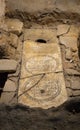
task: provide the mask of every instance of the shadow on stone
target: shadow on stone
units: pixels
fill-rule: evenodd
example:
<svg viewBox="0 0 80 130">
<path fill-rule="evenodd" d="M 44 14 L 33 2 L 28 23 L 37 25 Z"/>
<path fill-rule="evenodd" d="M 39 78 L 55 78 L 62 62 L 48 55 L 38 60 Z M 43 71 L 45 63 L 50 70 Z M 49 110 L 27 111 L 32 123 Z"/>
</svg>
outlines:
<svg viewBox="0 0 80 130">
<path fill-rule="evenodd" d="M 78 54 L 80 60 L 80 37 L 79 35 L 78 42 Z"/>
<path fill-rule="evenodd" d="M 67 110 L 72 113 L 75 114 L 76 113 L 80 113 L 80 101 L 75 101 L 73 102 L 74 101 L 70 102 L 66 105 L 66 110 Z"/>
<path fill-rule="evenodd" d="M 0 96 L 1 98 L 1 94 L 2 94 L 5 83 L 7 80 L 7 75 L 9 74 L 5 73 L 0 73 Z"/>
<path fill-rule="evenodd" d="M 43 39 L 37 39 L 36 42 L 41 43 L 47 43 L 47 41 Z"/>
</svg>

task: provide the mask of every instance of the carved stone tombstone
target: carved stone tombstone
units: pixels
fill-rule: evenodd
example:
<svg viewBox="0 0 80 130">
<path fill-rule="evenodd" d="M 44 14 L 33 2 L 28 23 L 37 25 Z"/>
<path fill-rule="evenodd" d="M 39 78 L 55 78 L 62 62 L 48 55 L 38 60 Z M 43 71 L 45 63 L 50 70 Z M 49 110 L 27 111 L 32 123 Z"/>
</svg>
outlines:
<svg viewBox="0 0 80 130">
<path fill-rule="evenodd" d="M 25 40 L 23 47 L 22 64 L 20 82 L 19 87 L 18 98 L 18 102 L 29 106 L 32 107 L 40 107 L 45 109 L 49 108 L 53 106 L 56 107 L 58 106 L 67 100 L 67 94 L 65 86 L 65 82 L 64 80 L 62 64 L 60 48 L 58 42 L 56 35 L 56 30 L 46 29 L 34 29 L 28 30 L 28 28 L 25 32 L 24 38 Z"/>
</svg>

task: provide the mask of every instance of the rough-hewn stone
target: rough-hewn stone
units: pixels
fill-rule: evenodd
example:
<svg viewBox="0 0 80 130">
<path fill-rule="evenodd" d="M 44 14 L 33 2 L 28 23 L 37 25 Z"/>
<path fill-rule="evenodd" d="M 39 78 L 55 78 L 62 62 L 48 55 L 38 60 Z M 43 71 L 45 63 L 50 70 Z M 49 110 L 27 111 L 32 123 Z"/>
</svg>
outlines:
<svg viewBox="0 0 80 130">
<path fill-rule="evenodd" d="M 64 24 L 60 24 L 62 25 L 58 25 L 57 28 L 57 35 L 59 36 L 67 34 L 70 28 L 70 25 Z"/>
<path fill-rule="evenodd" d="M 8 25 L 8 30 L 11 32 L 18 34 L 18 35 L 22 32 L 23 24 L 20 20 L 16 19 L 7 19 L 6 22 L 7 27 Z"/>
<path fill-rule="evenodd" d="M 80 72 L 76 71 L 78 70 L 70 69 L 65 69 L 65 72 L 69 75 L 76 75 L 80 76 Z"/>
<path fill-rule="evenodd" d="M 66 51 L 65 57 L 67 60 L 71 60 L 72 58 L 72 53 L 70 48 L 67 48 Z"/>
<path fill-rule="evenodd" d="M 79 29 L 77 27 L 73 26 L 72 25 L 68 33 L 62 36 L 60 36 L 60 43 L 64 45 L 65 45 L 66 48 L 71 48 L 73 52 L 74 51 L 77 51 L 78 50 L 77 45 L 78 38 L 79 34 Z"/>
<path fill-rule="evenodd" d="M 9 46 L 10 44 L 13 48 L 17 49 L 18 43 L 18 36 L 12 33 L 10 33 L 9 39 L 10 37 Z"/>
<path fill-rule="evenodd" d="M 0 6 L 1 4 L 0 9 L 0 20 L 3 19 L 3 18 L 5 14 L 5 0 L 0 0 Z"/>
</svg>

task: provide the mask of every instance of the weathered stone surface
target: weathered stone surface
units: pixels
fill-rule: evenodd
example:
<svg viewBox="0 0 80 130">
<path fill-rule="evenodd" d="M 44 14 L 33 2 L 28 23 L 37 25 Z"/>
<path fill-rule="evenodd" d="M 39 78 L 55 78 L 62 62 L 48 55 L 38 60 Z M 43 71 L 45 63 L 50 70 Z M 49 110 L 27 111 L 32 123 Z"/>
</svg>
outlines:
<svg viewBox="0 0 80 130">
<path fill-rule="evenodd" d="M 11 59 L 15 59 L 15 61 L 17 56 L 16 53 L 17 55 L 18 44 L 20 44 L 21 45 L 17 36 L 17 35 L 10 33 L 10 35 L 6 34 L 3 32 L 1 32 L 0 37 L 0 58 L 3 59 L 7 58 Z"/>
<path fill-rule="evenodd" d="M 10 33 L 10 37 L 9 35 L 10 40 L 9 44 L 14 48 L 16 49 L 18 45 L 18 36 L 12 33 Z"/>
<path fill-rule="evenodd" d="M 41 1 L 33 0 L 29 0 L 25 1 L 27 0 L 22 1 L 24 0 L 21 0 L 17 1 L 19 0 L 15 1 L 17 0 L 11 1 L 13 0 L 8 0 L 7 3 L 7 5 L 10 10 L 14 10 L 18 9 L 19 11 L 32 12 L 36 12 L 46 10 L 57 9 L 61 11 L 72 12 L 76 13 L 80 13 L 80 1 L 78 0 L 74 1 L 76 0 L 64 0 L 66 1 L 62 0 L 39 0 Z"/>
<path fill-rule="evenodd" d="M 5 16 L 5 0 L 0 0 L 0 6 L 1 4 L 0 9 L 0 19 L 3 18 L 4 14 Z"/>
<path fill-rule="evenodd" d="M 18 38 L 18 45 L 16 51 L 16 59 L 19 63 L 20 64 L 22 57 L 23 44 Z"/>
<path fill-rule="evenodd" d="M 78 0 L 74 1 L 76 0 L 64 0 L 66 1 L 62 0 L 56 0 L 56 6 L 59 10 L 63 11 L 70 12 L 80 13 L 80 9 L 79 11 L 80 7 L 80 1 Z"/>
<path fill-rule="evenodd" d="M 0 73 L 5 72 L 15 72 L 17 68 L 17 62 L 14 60 L 9 60 L 3 59 L 1 60 L 0 61 Z"/>
<path fill-rule="evenodd" d="M 69 30 L 70 26 L 71 25 L 64 24 L 60 24 L 62 25 L 58 25 L 57 28 L 57 34 L 58 36 L 67 34 Z"/>
<path fill-rule="evenodd" d="M 20 73 L 20 62 L 18 62 L 18 64 L 17 69 L 15 73 L 12 73 L 8 74 L 8 78 L 13 79 L 17 77 L 19 77 Z M 16 80 L 17 80 L 17 79 L 16 78 Z"/>
<path fill-rule="evenodd" d="M 6 31 L 7 33 L 8 29 L 7 26 L 4 19 L 3 18 L 0 22 L 0 29 Z"/>
<path fill-rule="evenodd" d="M 72 58 L 72 53 L 70 48 L 68 48 L 67 47 L 66 52 L 65 56 L 66 54 L 65 58 L 68 60 L 71 60 Z"/>
<path fill-rule="evenodd" d="M 7 30 L 7 28 L 4 22 L 5 12 L 5 0 L 0 0 L 0 29 L 5 30 Z"/>
<path fill-rule="evenodd" d="M 54 6 L 55 1 L 53 0 L 47 1 L 49 0 L 43 0 L 39 1 L 35 0 L 30 1 L 32 0 L 26 0 L 28 1 L 24 0 L 24 2 L 21 0 L 17 1 L 13 0 L 15 1 L 8 0 L 7 3 L 8 8 L 12 10 L 15 10 L 16 8 L 21 11 L 31 12 L 40 11 L 44 9 L 45 8 L 51 8 L 49 7 L 53 8 Z"/>
<path fill-rule="evenodd" d="M 65 69 L 65 72 L 69 75 L 76 75 L 80 76 L 80 72 L 76 71 L 78 70 L 70 69 Z"/>
<path fill-rule="evenodd" d="M 56 37 L 56 31 L 52 30 L 44 29 L 28 29 L 27 31 L 26 29 L 26 34 L 24 35 L 24 39 L 26 39 L 26 41 L 24 43 L 24 48 L 23 55 L 24 59 L 23 57 L 24 61 L 22 62 L 26 62 L 26 58 L 28 59 L 28 63 L 27 64 L 25 63 L 27 68 L 27 66 L 31 67 L 33 62 L 33 64 L 36 64 L 32 66 L 36 68 L 31 68 L 29 69 L 34 69 L 33 72 L 36 69 L 37 72 L 34 73 L 42 73 L 41 70 L 42 68 L 39 68 L 41 67 L 43 66 L 44 71 L 42 70 L 44 74 L 45 72 L 58 71 L 63 71 L 62 67 L 62 63 L 61 58 L 59 58 L 61 59 L 57 58 L 61 56 L 60 49 L 58 45 L 58 41 Z M 38 39 L 41 39 L 46 41 L 46 43 L 37 42 Z M 28 73 L 30 77 L 31 74 L 29 73 L 27 71 L 26 73 L 24 69 L 22 73 L 25 73 L 23 74 L 24 76 L 27 72 L 27 76 L 28 76 Z M 50 68 L 50 70 L 48 65 L 47 67 L 46 65 L 47 65 L 48 61 L 49 63 L 50 61 L 50 67 L 54 66 L 53 68 Z M 51 70 L 55 68 L 56 68 L 56 70 Z M 37 66 L 38 66 L 40 65 L 40 67 L 38 68 Z M 53 57 L 54 57 L 54 59 L 50 58 Z M 38 57 L 37 59 L 37 55 L 39 55 Z M 38 61 L 38 65 L 37 65 L 37 61 Z M 46 55 L 49 54 L 49 56 Z M 59 66 L 55 67 L 57 65 Z M 46 67 L 48 68 L 45 68 L 45 65 Z M 34 62 L 33 60 L 34 57 Z M 55 61 L 56 58 L 56 63 Z M 54 65 L 53 64 L 54 62 Z"/>
<path fill-rule="evenodd" d="M 60 36 L 60 43 L 64 45 L 65 45 L 66 48 L 71 48 L 73 52 L 74 51 L 77 51 L 78 50 L 77 46 L 77 42 L 79 34 L 79 30 L 76 26 L 72 25 L 68 33 L 63 36 Z"/>
<path fill-rule="evenodd" d="M 0 59 L 4 58 L 6 56 L 7 58 L 8 54 L 8 50 L 7 52 L 8 49 L 7 38 L 7 36 L 1 33 L 0 36 Z"/>
<path fill-rule="evenodd" d="M 74 77 L 74 80 L 71 80 L 71 88 L 74 90 L 79 90 L 80 92 L 80 77 L 78 77 L 77 79 L 76 77 L 76 81 Z"/>
<path fill-rule="evenodd" d="M 60 38 L 60 43 L 64 45 L 69 48 L 70 47 L 73 51 L 77 51 L 78 47 L 77 49 L 77 38 L 73 36 L 74 37 L 70 37 L 62 36 Z"/>
<path fill-rule="evenodd" d="M 72 24 L 70 27 L 70 28 L 67 34 L 65 35 L 68 36 L 73 36 L 78 37 L 79 36 L 80 26 L 78 25 Z"/>
<path fill-rule="evenodd" d="M 32 77 L 34 78 L 26 78 L 26 80 L 22 81 L 22 86 L 20 86 L 20 90 L 19 95 L 22 94 L 21 97 L 18 98 L 19 102 L 32 107 L 41 107 L 46 109 L 53 106 L 56 107 L 61 104 L 65 101 L 67 100 L 67 98 L 66 91 L 64 86 L 65 86 L 62 72 L 61 74 L 46 74 L 44 77 L 43 75 Z M 40 80 L 41 78 L 43 78 L 44 79 Z M 39 84 L 37 83 L 38 81 L 39 83 Z"/>
<path fill-rule="evenodd" d="M 80 90 L 75 90 L 77 91 L 72 91 L 72 95 L 75 97 L 80 96 Z"/>
<path fill-rule="evenodd" d="M 18 34 L 20 34 L 22 32 L 23 24 L 20 20 L 16 19 L 6 19 L 6 25 L 8 26 L 8 30 L 11 32 Z"/>
<path fill-rule="evenodd" d="M 80 90 L 73 90 L 69 88 L 67 88 L 68 96 L 71 97 L 75 97 L 80 96 Z"/>
<path fill-rule="evenodd" d="M 67 88 L 67 92 L 69 97 L 73 96 L 72 90 L 69 88 Z"/>
<path fill-rule="evenodd" d="M 17 103 L 17 98 L 15 98 L 15 92 L 3 92 L 0 99 L 0 103 L 11 104 Z"/>
<path fill-rule="evenodd" d="M 65 87 L 65 83 L 63 73 L 62 63 L 61 56 L 60 48 L 56 37 L 56 29 L 54 34 L 54 30 L 42 29 L 34 29 L 27 31 L 27 32 L 25 36 L 26 41 L 24 43 L 23 49 L 22 64 L 21 73 L 19 90 L 18 95 L 18 99 L 19 103 L 24 103 L 22 104 L 28 105 L 32 107 L 41 107 L 46 109 L 50 107 L 55 106 L 55 107 L 61 104 L 67 100 L 67 95 Z"/>
<path fill-rule="evenodd" d="M 4 89 L 3 87 L 3 91 L 5 91 L 8 92 L 6 91 L 11 92 L 15 92 L 17 88 L 17 86 L 15 82 L 11 80 L 8 79 L 5 84 Z"/>
<path fill-rule="evenodd" d="M 46 28 L 48 29 L 44 28 L 45 29 L 42 28 L 40 29 L 25 29 L 24 32 L 24 41 L 29 40 L 34 42 L 39 39 L 43 39 L 47 42 L 50 43 L 55 42 L 53 43 L 58 42 L 58 39 L 56 37 L 57 33 L 56 29 L 50 30 L 52 29 Z"/>
<path fill-rule="evenodd" d="M 6 44 L 5 41 L 6 43 L 7 36 L 8 35 L 6 35 L 1 32 L 0 35 L 0 46 L 2 46 Z"/>
</svg>

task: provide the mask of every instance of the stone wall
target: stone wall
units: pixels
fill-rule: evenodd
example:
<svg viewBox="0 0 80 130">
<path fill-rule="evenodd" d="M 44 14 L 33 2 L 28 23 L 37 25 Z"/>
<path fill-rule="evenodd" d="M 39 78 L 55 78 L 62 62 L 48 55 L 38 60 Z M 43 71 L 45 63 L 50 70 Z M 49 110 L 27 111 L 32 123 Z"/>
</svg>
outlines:
<svg viewBox="0 0 80 130">
<path fill-rule="evenodd" d="M 0 80 L 4 79 L 0 86 L 1 94 L 1 98 L 0 102 L 8 103 L 12 103 L 15 102 L 15 97 L 18 100 L 23 94 L 18 95 L 19 89 L 19 82 L 21 78 L 20 75 L 21 71 L 22 59 L 22 54 L 24 46 L 23 46 L 26 41 L 27 44 L 26 40 L 32 41 L 32 43 L 30 43 L 31 47 L 33 42 L 35 42 L 36 43 L 32 45 L 34 49 L 37 41 L 37 39 L 42 40 L 44 41 L 46 37 L 46 39 L 53 44 L 54 43 L 56 43 L 51 40 L 55 38 L 56 36 L 57 42 L 56 42 L 59 46 L 61 51 L 62 57 L 63 67 L 63 71 L 66 84 L 66 88 L 68 93 L 68 97 L 76 97 L 80 96 L 80 16 L 79 11 L 80 3 L 78 0 L 74 1 L 70 0 L 72 1 L 65 0 L 65 2 L 62 0 L 51 1 L 45 0 L 40 1 L 32 0 L 25 0 L 21 1 L 21 0 L 17 1 L 7 0 L 6 3 L 6 11 L 4 10 L 5 6 L 4 1 L 0 1 L 3 6 L 0 7 L 1 11 L 0 12 L 3 10 L 1 14 L 3 21 L 1 21 L 0 26 L 0 59 L 1 63 L 8 63 L 8 68 L 5 64 L 1 66 L 0 67 L 1 74 L 0 75 Z M 10 72 L 10 66 L 12 66 L 14 62 L 12 61 L 14 60 L 17 62 L 15 72 Z M 44 44 L 45 49 L 42 50 L 45 52 L 47 44 Z M 50 28 L 52 31 L 51 35 L 49 32 Z M 53 34 L 53 30 L 56 30 L 56 33 Z M 54 49 L 54 47 L 50 47 L 49 49 Z M 5 19 L 4 16 L 4 12 L 6 12 L 5 15 Z M 36 31 L 39 29 L 40 33 Z M 42 66 L 46 67 L 46 64 Z M 44 90 L 40 92 L 44 93 Z M 26 71 L 24 67 L 24 72 Z M 36 32 L 35 36 L 34 32 Z M 27 49 L 27 45 L 26 43 L 26 47 Z M 33 81 L 32 79 L 32 83 L 33 85 Z M 26 77 L 25 80 L 23 81 L 26 81 Z M 41 50 L 36 50 L 39 51 Z M 1 72 L 3 71 L 4 73 Z"/>
</svg>

